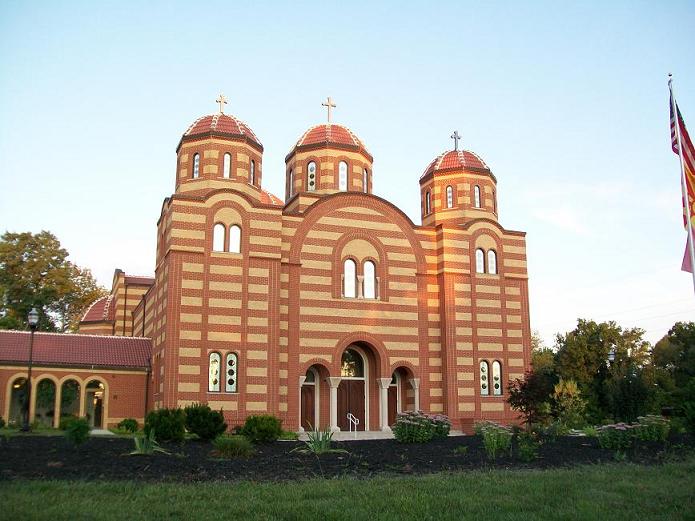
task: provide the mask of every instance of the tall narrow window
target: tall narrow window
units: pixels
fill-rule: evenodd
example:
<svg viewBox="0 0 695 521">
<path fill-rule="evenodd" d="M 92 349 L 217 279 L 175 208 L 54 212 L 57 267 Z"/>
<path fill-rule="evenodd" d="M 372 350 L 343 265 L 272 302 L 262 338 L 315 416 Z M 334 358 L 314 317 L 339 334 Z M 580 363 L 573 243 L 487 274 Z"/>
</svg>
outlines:
<svg viewBox="0 0 695 521">
<path fill-rule="evenodd" d="M 356 265 L 354 260 L 350 259 L 346 259 L 344 262 L 343 283 L 343 296 L 347 298 L 356 298 Z"/>
<path fill-rule="evenodd" d="M 314 191 L 316 187 L 316 163 L 312 161 L 308 164 L 307 169 L 307 187 L 308 191 Z"/>
<path fill-rule="evenodd" d="M 364 193 L 368 193 L 368 170 L 365 168 L 363 171 L 363 189 Z"/>
<path fill-rule="evenodd" d="M 249 183 L 253 185 L 255 185 L 255 161 L 251 159 L 250 170 Z"/>
<path fill-rule="evenodd" d="M 241 229 L 238 225 L 230 226 L 230 230 L 229 234 L 230 236 L 229 243 L 229 251 L 233 253 L 240 253 L 241 249 Z"/>
<path fill-rule="evenodd" d="M 367 299 L 376 299 L 376 283 L 375 264 L 371 261 L 365 261 L 363 270 L 363 297 Z"/>
<path fill-rule="evenodd" d="M 425 213 L 426 215 L 430 214 L 431 210 L 431 193 L 428 191 L 425 196 Z"/>
<path fill-rule="evenodd" d="M 494 250 L 490 250 L 487 252 L 488 268 L 488 273 L 491 274 L 497 274 L 497 258 L 496 253 Z"/>
<path fill-rule="evenodd" d="M 489 395 L 489 367 L 487 361 L 480 361 L 480 391 L 481 395 Z"/>
<path fill-rule="evenodd" d="M 342 161 L 339 164 L 339 191 L 347 191 L 348 187 L 348 166 L 346 162 Z"/>
<path fill-rule="evenodd" d="M 222 223 L 218 223 L 214 225 L 213 232 L 213 251 L 217 251 L 219 252 L 224 251 L 225 241 L 225 227 Z"/>
<path fill-rule="evenodd" d="M 447 186 L 446 189 L 446 200 L 447 208 L 453 208 L 453 190 L 452 186 Z"/>
<path fill-rule="evenodd" d="M 484 251 L 481 249 L 477 249 L 476 252 L 476 273 L 485 273 L 485 258 Z"/>
<path fill-rule="evenodd" d="M 223 177 L 226 178 L 230 178 L 231 166 L 231 154 L 227 153 L 224 154 L 223 165 Z"/>
<path fill-rule="evenodd" d="M 480 188 L 477 184 L 474 188 L 474 207 L 479 208 L 481 207 L 481 195 Z"/>
<path fill-rule="evenodd" d="M 288 192 L 290 198 L 294 195 L 294 173 L 292 169 L 290 169 L 288 179 Z"/>
<path fill-rule="evenodd" d="M 494 213 L 497 213 L 497 206 L 496 195 L 496 191 L 493 190 L 493 209 Z"/>
<path fill-rule="evenodd" d="M 192 175 L 193 179 L 197 179 L 199 176 L 199 169 L 200 157 L 198 153 L 195 153 L 193 157 L 193 171 Z"/>
<path fill-rule="evenodd" d="M 209 375 L 208 392 L 220 392 L 220 366 L 221 358 L 219 353 L 214 352 L 209 354 Z"/>
<path fill-rule="evenodd" d="M 233 393 L 237 392 L 238 368 L 238 356 L 234 353 L 229 353 L 226 355 L 225 372 L 225 391 L 228 392 Z"/>
<path fill-rule="evenodd" d="M 498 361 L 494 361 L 492 365 L 492 381 L 493 395 L 502 395 L 502 386 L 501 363 Z"/>
</svg>

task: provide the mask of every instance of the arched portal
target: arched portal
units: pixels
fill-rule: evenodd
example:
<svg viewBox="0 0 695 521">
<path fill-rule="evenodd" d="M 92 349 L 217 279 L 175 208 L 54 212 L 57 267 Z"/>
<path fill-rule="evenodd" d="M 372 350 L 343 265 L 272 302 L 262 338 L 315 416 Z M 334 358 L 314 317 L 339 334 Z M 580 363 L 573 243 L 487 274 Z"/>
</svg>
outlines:
<svg viewBox="0 0 695 521">
<path fill-rule="evenodd" d="M 56 396 L 56 384 L 48 378 L 44 378 L 37 383 L 35 397 L 35 420 L 47 427 L 51 427 L 54 424 Z"/>
<path fill-rule="evenodd" d="M 388 425 L 391 426 L 395 423 L 397 414 L 407 410 L 414 410 L 413 390 L 409 382 L 413 376 L 410 370 L 405 367 L 399 367 L 394 370 L 388 390 Z"/>
<path fill-rule="evenodd" d="M 105 388 L 104 384 L 97 380 L 92 380 L 87 385 L 85 389 L 85 413 L 91 427 L 96 428 L 103 428 L 103 418 L 105 395 Z"/>
<path fill-rule="evenodd" d="M 80 410 L 80 385 L 75 379 L 68 379 L 62 383 L 61 387 L 60 410 L 60 421 L 74 417 L 78 417 Z"/>
<path fill-rule="evenodd" d="M 321 407 L 322 389 L 325 385 L 324 379 L 327 374 L 327 370 L 323 367 L 318 365 L 312 365 L 306 372 L 301 383 L 300 396 L 300 425 L 306 431 L 313 431 L 321 429 Z"/>
<path fill-rule="evenodd" d="M 24 420 L 27 395 L 27 378 L 21 377 L 16 379 L 12 382 L 11 389 L 10 403 L 8 417 L 8 424 L 12 425 L 21 426 Z"/>
<path fill-rule="evenodd" d="M 338 427 L 344 431 L 350 430 L 349 414 L 353 415 L 358 421 L 357 430 L 368 430 L 369 406 L 369 388 L 367 384 L 370 366 L 366 352 L 353 343 L 344 350 L 341 359 L 340 376 L 341 380 L 337 392 L 337 413 Z"/>
</svg>

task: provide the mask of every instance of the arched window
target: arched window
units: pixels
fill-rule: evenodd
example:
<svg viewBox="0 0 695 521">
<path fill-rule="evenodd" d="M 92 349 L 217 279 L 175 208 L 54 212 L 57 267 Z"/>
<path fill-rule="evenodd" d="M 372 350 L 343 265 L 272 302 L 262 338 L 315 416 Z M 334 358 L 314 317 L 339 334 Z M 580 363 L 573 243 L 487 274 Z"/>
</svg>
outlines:
<svg viewBox="0 0 695 521">
<path fill-rule="evenodd" d="M 453 208 L 453 190 L 452 186 L 447 186 L 446 189 L 446 200 L 447 208 Z"/>
<path fill-rule="evenodd" d="M 431 210 L 431 195 L 429 191 L 427 191 L 425 197 L 425 215 L 430 214 Z"/>
<path fill-rule="evenodd" d="M 352 349 L 345 349 L 341 358 L 341 377 L 354 378 L 364 378 L 364 363 L 361 355 L 356 351 Z"/>
<path fill-rule="evenodd" d="M 250 172 L 249 183 L 253 185 L 255 185 L 255 161 L 251 160 L 250 168 Z"/>
<path fill-rule="evenodd" d="M 476 273 L 485 273 L 485 255 L 483 250 L 481 249 L 477 249 L 476 252 Z"/>
<path fill-rule="evenodd" d="M 316 187 L 316 163 L 312 161 L 307 165 L 307 187 L 308 191 L 314 191 Z"/>
<path fill-rule="evenodd" d="M 294 173 L 292 169 L 290 169 L 288 179 L 288 185 L 289 183 L 288 189 L 289 197 L 292 197 L 294 194 Z"/>
<path fill-rule="evenodd" d="M 225 372 L 225 391 L 228 392 L 233 393 L 237 392 L 238 362 L 238 356 L 234 353 L 229 353 L 226 355 Z"/>
<path fill-rule="evenodd" d="M 368 170 L 365 168 L 363 171 L 363 189 L 364 193 L 368 193 Z"/>
<path fill-rule="evenodd" d="M 480 361 L 480 391 L 481 395 L 489 395 L 489 367 L 487 361 Z"/>
<path fill-rule="evenodd" d="M 376 299 L 376 283 L 375 264 L 371 261 L 365 261 L 363 269 L 363 297 L 369 299 Z"/>
<path fill-rule="evenodd" d="M 225 233 L 226 229 L 224 225 L 220 223 L 214 224 L 213 233 L 213 251 L 217 251 L 220 252 L 224 251 L 225 244 Z"/>
<path fill-rule="evenodd" d="M 496 191 L 493 190 L 493 210 L 496 214 L 497 212 L 497 206 L 496 195 Z"/>
<path fill-rule="evenodd" d="M 229 245 L 229 251 L 233 253 L 240 253 L 241 249 L 241 229 L 238 225 L 230 226 L 230 231 L 229 236 L 230 234 Z"/>
<path fill-rule="evenodd" d="M 221 359 L 220 354 L 216 352 L 212 352 L 209 356 L 209 375 L 208 392 L 220 392 L 220 365 Z"/>
<path fill-rule="evenodd" d="M 339 164 L 339 191 L 347 191 L 348 187 L 348 166 L 346 162 L 342 161 Z"/>
<path fill-rule="evenodd" d="M 490 249 L 487 253 L 488 271 L 486 271 L 490 274 L 497 274 L 497 256 L 495 251 Z"/>
<path fill-rule="evenodd" d="M 193 157 L 193 171 L 192 175 L 193 179 L 197 179 L 199 176 L 199 169 L 200 157 L 198 153 L 195 153 Z"/>
<path fill-rule="evenodd" d="M 480 188 L 477 184 L 474 188 L 474 207 L 476 208 L 480 208 L 481 206 L 481 195 Z"/>
<path fill-rule="evenodd" d="M 349 298 L 356 298 L 356 265 L 354 260 L 350 259 L 346 259 L 344 262 L 343 283 L 343 293 L 344 297 Z"/>
<path fill-rule="evenodd" d="M 493 395 L 502 395 L 501 364 L 499 361 L 494 361 L 492 365 L 492 379 Z"/>
<path fill-rule="evenodd" d="M 231 166 L 231 155 L 230 153 L 226 153 L 224 154 L 223 165 L 223 177 L 226 178 L 230 178 Z"/>
</svg>

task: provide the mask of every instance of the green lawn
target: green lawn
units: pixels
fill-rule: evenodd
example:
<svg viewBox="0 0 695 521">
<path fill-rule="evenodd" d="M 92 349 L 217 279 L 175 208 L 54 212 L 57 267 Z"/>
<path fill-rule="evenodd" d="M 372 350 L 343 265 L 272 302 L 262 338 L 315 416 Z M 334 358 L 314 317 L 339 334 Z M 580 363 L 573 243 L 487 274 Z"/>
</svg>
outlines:
<svg viewBox="0 0 695 521">
<path fill-rule="evenodd" d="M 346 479 L 275 484 L 233 483 L 176 484 L 146 484 L 131 482 L 0 482 L 0 519 L 44 519 L 57 520 L 100 519 L 156 520 L 161 519 L 280 519 L 303 520 L 311 519 L 420 520 L 461 519 L 504 520 L 589 519 L 606 520 L 695 519 L 695 459 L 691 456 L 686 461 L 651 467 L 620 464 L 545 471 L 484 471 L 416 477 L 357 480 Z"/>
</svg>

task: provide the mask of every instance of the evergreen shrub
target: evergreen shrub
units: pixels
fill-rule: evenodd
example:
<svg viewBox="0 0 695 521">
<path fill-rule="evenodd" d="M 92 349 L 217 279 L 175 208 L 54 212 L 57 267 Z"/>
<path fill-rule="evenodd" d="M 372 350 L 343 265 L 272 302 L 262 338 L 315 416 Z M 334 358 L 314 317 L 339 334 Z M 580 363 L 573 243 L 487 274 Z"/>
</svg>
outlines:
<svg viewBox="0 0 695 521">
<path fill-rule="evenodd" d="M 117 424 L 117 428 L 125 432 L 135 433 L 138 429 L 138 424 L 136 420 L 132 418 L 126 418 Z"/>
<path fill-rule="evenodd" d="M 282 433 L 281 420 L 271 415 L 255 415 L 247 417 L 243 426 L 240 430 L 240 434 L 245 436 L 254 443 L 264 443 L 276 441 Z"/>
<path fill-rule="evenodd" d="M 157 442 L 174 441 L 179 442 L 184 440 L 185 434 L 185 414 L 183 410 L 179 408 L 174 408 L 168 409 L 164 408 L 150 412 L 146 417 L 144 429 L 144 435 L 149 436 L 150 430 L 154 429 L 155 433 L 155 438 Z"/>
<path fill-rule="evenodd" d="M 90 427 L 88 421 L 84 418 L 74 418 L 70 421 L 66 423 L 65 430 L 65 437 L 76 446 L 83 444 L 89 438 Z"/>
<path fill-rule="evenodd" d="M 197 403 L 187 406 L 184 410 L 186 418 L 185 422 L 185 426 L 188 431 L 195 434 L 202 440 L 212 440 L 225 432 L 227 425 L 224 421 L 224 417 L 221 411 L 214 411 L 206 404 Z"/>
<path fill-rule="evenodd" d="M 254 447 L 250 440 L 244 436 L 240 435 L 222 435 L 215 438 L 213 442 L 213 445 L 219 456 L 226 458 L 243 457 L 250 457 L 254 452 Z"/>
</svg>

